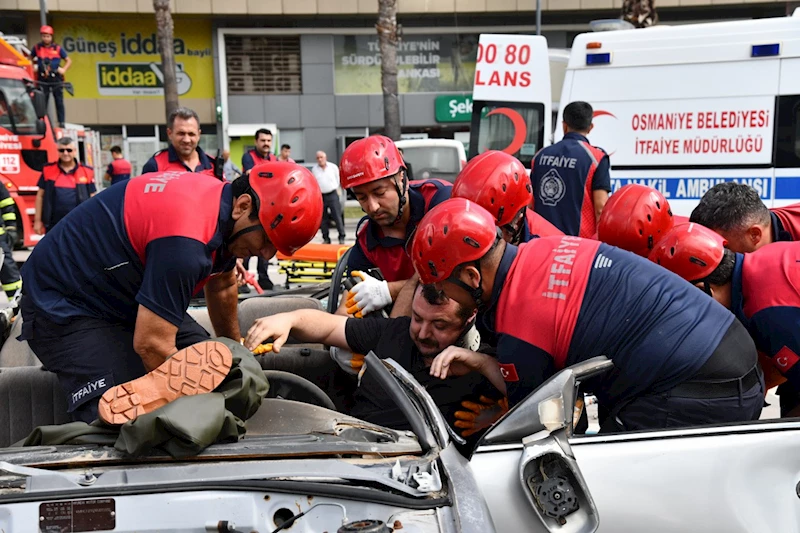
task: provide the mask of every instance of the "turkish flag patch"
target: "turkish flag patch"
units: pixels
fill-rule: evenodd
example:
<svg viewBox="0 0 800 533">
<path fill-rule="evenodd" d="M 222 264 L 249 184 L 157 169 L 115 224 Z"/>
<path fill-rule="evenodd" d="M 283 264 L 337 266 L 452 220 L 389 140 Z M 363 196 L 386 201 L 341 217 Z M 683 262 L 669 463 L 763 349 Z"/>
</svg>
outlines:
<svg viewBox="0 0 800 533">
<path fill-rule="evenodd" d="M 506 382 L 519 382 L 519 377 L 514 364 L 499 364 L 500 369 L 502 376 Z"/>
<path fill-rule="evenodd" d="M 792 368 L 800 359 L 791 349 L 785 346 L 773 357 L 773 364 L 784 374 Z"/>
</svg>

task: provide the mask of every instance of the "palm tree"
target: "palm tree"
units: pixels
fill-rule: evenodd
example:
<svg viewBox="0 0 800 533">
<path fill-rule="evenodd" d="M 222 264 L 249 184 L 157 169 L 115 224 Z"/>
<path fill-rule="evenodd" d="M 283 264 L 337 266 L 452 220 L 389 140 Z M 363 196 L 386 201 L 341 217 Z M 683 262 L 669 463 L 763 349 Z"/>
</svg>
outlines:
<svg viewBox="0 0 800 533">
<path fill-rule="evenodd" d="M 175 58 L 174 57 L 174 41 L 173 37 L 174 29 L 174 24 L 171 16 L 169 0 L 153 0 L 153 3 L 157 25 L 157 36 L 162 60 L 161 71 L 163 78 L 163 83 L 165 100 L 166 116 L 168 118 L 171 112 L 179 107 L 177 87 Z"/>
<path fill-rule="evenodd" d="M 383 95 L 384 111 L 384 121 L 385 135 L 394 140 L 399 140 L 401 135 L 399 104 L 397 72 L 397 46 L 398 42 L 397 21 L 397 0 L 379 0 L 379 10 L 376 28 L 378 33 L 381 58 L 381 83 Z"/>
<path fill-rule="evenodd" d="M 655 5 L 655 0 L 624 0 L 622 10 L 622 19 L 632 24 L 637 28 L 642 28 L 652 26 L 658 23 L 658 18 Z"/>
</svg>

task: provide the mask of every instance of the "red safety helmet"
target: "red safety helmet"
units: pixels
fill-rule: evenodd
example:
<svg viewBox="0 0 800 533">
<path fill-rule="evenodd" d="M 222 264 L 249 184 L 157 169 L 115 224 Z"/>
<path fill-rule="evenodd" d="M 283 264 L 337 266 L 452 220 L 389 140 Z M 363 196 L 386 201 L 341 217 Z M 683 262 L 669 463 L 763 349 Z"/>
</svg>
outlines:
<svg viewBox="0 0 800 533">
<path fill-rule="evenodd" d="M 646 257 L 661 238 L 673 228 L 674 220 L 668 202 L 660 192 L 652 188 L 637 184 L 630 184 L 622 187 L 611 196 L 602 211 L 598 224 L 598 237 L 600 241 Z"/>
<path fill-rule="evenodd" d="M 424 285 L 443 281 L 449 278 L 458 265 L 482 258 L 491 248 L 497 238 L 497 231 L 494 218 L 489 212 L 475 203 L 463 198 L 451 198 L 438 205 L 428 212 L 418 224 L 411 246 L 411 258 L 415 269 Z"/>
<path fill-rule="evenodd" d="M 705 227 L 695 223 L 678 224 L 660 240 L 649 255 L 649 259 L 690 282 L 698 282 L 703 280 L 711 274 L 719 265 L 723 259 L 727 242 L 717 233 Z"/>
<path fill-rule="evenodd" d="M 533 196 L 531 182 L 522 163 L 516 157 L 501 151 L 489 150 L 475 157 L 465 166 L 456 179 L 450 197 L 461 197 L 475 202 L 493 215 L 497 226 L 504 226 L 510 223 L 521 209 L 529 205 Z"/>
<path fill-rule="evenodd" d="M 42 25 L 40 29 L 40 34 L 45 34 L 54 35 L 54 31 L 52 27 L 48 25 Z"/>
<path fill-rule="evenodd" d="M 394 143 L 390 138 L 380 135 L 375 135 L 355 141 L 345 149 L 340 162 L 340 184 L 343 189 L 347 189 L 396 175 L 405 166 L 402 156 Z"/>
<path fill-rule="evenodd" d="M 290 255 L 309 242 L 316 234 L 321 224 L 323 207 L 322 196 L 317 180 L 308 169 L 298 164 L 286 162 L 265 162 L 254 167 L 249 174 L 250 186 L 259 198 L 259 219 L 269 239 L 282 254 Z"/>
</svg>

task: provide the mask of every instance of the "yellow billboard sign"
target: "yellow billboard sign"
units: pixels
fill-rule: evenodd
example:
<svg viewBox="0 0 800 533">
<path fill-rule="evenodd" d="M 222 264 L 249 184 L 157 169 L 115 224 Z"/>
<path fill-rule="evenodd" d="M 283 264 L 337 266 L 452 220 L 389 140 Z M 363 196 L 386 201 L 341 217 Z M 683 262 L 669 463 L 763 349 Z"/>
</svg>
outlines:
<svg viewBox="0 0 800 533">
<path fill-rule="evenodd" d="M 72 65 L 66 76 L 66 81 L 73 83 L 75 98 L 124 98 L 163 97 L 163 75 L 157 38 L 155 16 L 126 19 L 72 18 L 59 18 L 53 24 L 56 30 L 56 40 L 72 59 Z M 185 19 L 175 18 L 174 23 L 174 47 L 179 95 L 188 98 L 215 98 L 212 50 L 212 28 L 210 20 Z"/>
</svg>

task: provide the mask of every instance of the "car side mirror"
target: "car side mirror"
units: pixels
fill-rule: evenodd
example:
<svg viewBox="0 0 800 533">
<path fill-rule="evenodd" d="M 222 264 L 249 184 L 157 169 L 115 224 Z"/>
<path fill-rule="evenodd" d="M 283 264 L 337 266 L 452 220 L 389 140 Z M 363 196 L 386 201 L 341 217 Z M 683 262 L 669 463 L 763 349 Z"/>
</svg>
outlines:
<svg viewBox="0 0 800 533">
<path fill-rule="evenodd" d="M 565 429 L 561 429 L 554 435 L 533 435 L 523 441 L 523 451 L 519 464 L 519 480 L 522 485 L 522 491 L 547 531 L 563 531 L 567 525 L 569 531 L 579 533 L 593 533 L 599 525 L 599 516 L 596 506 L 567 441 Z"/>
<path fill-rule="evenodd" d="M 600 356 L 563 370 L 552 377 L 512 409 L 487 432 L 477 446 L 471 460 L 472 466 L 477 473 L 479 483 L 484 482 L 494 490 L 504 488 L 503 494 L 515 503 L 517 510 L 526 516 L 522 521 L 529 522 L 535 514 L 547 532 L 566 531 L 584 533 L 594 532 L 600 524 L 597 509 L 569 445 L 568 439 L 572 432 L 575 403 L 579 382 L 609 371 L 614 365 L 606 357 Z M 498 464 L 508 464 L 508 457 L 503 459 L 502 450 L 514 450 L 506 453 L 517 454 L 521 448 L 516 479 L 510 480 L 504 485 L 493 486 L 491 481 Z"/>
<path fill-rule="evenodd" d="M 38 135 L 45 135 L 47 131 L 47 126 L 45 120 L 41 118 L 39 118 L 36 122 L 36 131 Z"/>
<path fill-rule="evenodd" d="M 32 94 L 32 100 L 36 114 L 38 119 L 44 119 L 47 114 L 47 101 L 42 91 L 38 89 L 35 89 Z"/>
<path fill-rule="evenodd" d="M 606 372 L 613 368 L 613 363 L 603 356 L 598 356 L 563 370 L 552 377 L 513 408 L 486 433 L 479 445 L 519 442 L 526 437 L 543 431 L 552 432 L 565 427 L 571 432 L 578 384 L 582 381 Z"/>
</svg>

